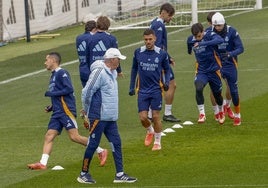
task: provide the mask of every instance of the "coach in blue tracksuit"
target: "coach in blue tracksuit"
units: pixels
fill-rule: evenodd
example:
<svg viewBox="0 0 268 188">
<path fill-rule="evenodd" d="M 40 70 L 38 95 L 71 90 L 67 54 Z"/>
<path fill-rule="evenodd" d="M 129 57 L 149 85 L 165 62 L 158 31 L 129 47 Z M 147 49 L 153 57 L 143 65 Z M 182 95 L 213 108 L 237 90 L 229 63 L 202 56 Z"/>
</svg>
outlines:
<svg viewBox="0 0 268 188">
<path fill-rule="evenodd" d="M 114 161 L 116 172 L 114 183 L 125 183 L 123 182 L 131 183 L 136 181 L 137 179 L 129 176 L 124 173 L 123 166 L 121 146 L 121 139 L 119 134 L 117 125 L 118 115 L 118 91 L 117 74 L 116 69 L 119 65 L 121 59 L 126 59 L 126 56 L 123 56 L 117 48 L 111 48 L 106 51 L 104 56 L 104 60 L 98 60 L 94 62 L 91 66 L 91 73 L 85 87 L 83 88 L 82 93 L 82 101 L 83 109 L 87 114 L 90 121 L 90 129 L 89 142 L 85 152 L 81 171 L 79 176 L 77 179 L 78 182 L 91 184 L 96 182 L 91 176 L 89 170 L 89 166 L 93 156 L 94 152 L 98 146 L 103 132 L 111 145 Z"/>
<path fill-rule="evenodd" d="M 89 20 L 85 25 L 85 32 L 77 37 L 76 40 L 76 44 L 77 52 L 80 64 L 79 66 L 80 78 L 82 86 L 83 87 L 85 87 L 87 81 L 90 73 L 90 65 L 88 61 L 87 63 L 87 56 L 88 44 L 92 37 L 96 31 L 96 22 L 93 20 Z M 104 166 L 105 165 L 108 153 L 108 150 L 100 147 L 98 147 L 96 151 L 98 153 L 98 157 L 100 161 L 100 166 Z M 87 127 L 87 126 L 88 125 L 84 126 Z"/>
<path fill-rule="evenodd" d="M 196 91 L 196 99 L 197 105 L 199 112 L 199 116 L 198 123 L 204 123 L 206 119 L 205 113 L 204 100 L 203 90 L 207 83 L 209 83 L 212 92 L 219 107 L 219 123 L 223 125 L 225 118 L 222 105 L 223 103 L 223 99 L 221 94 L 222 90 L 222 87 L 220 71 L 220 61 L 218 60 L 216 55 L 217 45 L 222 43 L 223 39 L 220 36 L 213 32 L 208 30 L 204 32 L 203 24 L 197 23 L 193 24 L 191 29 L 192 35 L 191 37 L 188 37 L 187 44 L 189 54 L 194 51 L 196 59 L 196 69 L 195 82 L 194 80 Z"/>
<path fill-rule="evenodd" d="M 218 45 L 218 52 L 222 63 L 222 67 L 221 71 L 223 79 L 227 81 L 230 91 L 234 108 L 234 115 L 233 126 L 237 126 L 241 124 L 240 106 L 240 102 L 238 88 L 238 77 L 237 73 L 238 63 L 238 55 L 244 52 L 244 48 L 241 39 L 236 29 L 226 24 L 223 15 L 218 12 L 212 16 L 213 31 L 219 35 L 224 39 L 224 42 Z M 231 101 L 226 101 L 227 108 L 230 108 Z"/>
<path fill-rule="evenodd" d="M 149 146 L 152 143 L 153 137 L 155 138 L 154 143 L 152 150 L 161 150 L 161 137 L 162 125 L 160 117 L 160 112 L 162 108 L 162 96 L 165 89 L 166 92 L 169 88 L 170 76 L 170 68 L 169 64 L 168 55 L 165 51 L 155 45 L 156 37 L 154 32 L 151 28 L 144 31 L 143 36 L 145 45 L 135 50 L 133 60 L 131 75 L 129 94 L 131 96 L 135 94 L 135 85 L 137 86 L 136 90 L 138 95 L 138 107 L 139 117 L 143 127 L 147 129 L 147 133 L 144 142 L 145 146 Z M 152 110 L 152 121 L 154 125 L 152 128 L 151 122 L 148 118 L 149 106 Z"/>
</svg>

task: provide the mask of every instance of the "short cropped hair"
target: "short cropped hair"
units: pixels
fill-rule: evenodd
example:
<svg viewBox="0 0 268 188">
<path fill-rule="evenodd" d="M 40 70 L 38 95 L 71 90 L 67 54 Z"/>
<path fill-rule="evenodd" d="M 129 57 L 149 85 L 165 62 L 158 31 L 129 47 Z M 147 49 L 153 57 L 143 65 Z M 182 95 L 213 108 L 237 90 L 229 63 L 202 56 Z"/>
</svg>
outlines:
<svg viewBox="0 0 268 188">
<path fill-rule="evenodd" d="M 152 35 L 150 34 L 155 35 L 155 33 L 153 29 L 146 29 L 143 34 L 144 35 Z"/>
<path fill-rule="evenodd" d="M 104 30 L 108 30 L 110 26 L 110 21 L 108 17 L 106 16 L 102 16 L 98 17 L 96 24 L 97 29 Z"/>
<path fill-rule="evenodd" d="M 212 23 L 212 16 L 217 12 L 209 12 L 207 16 L 207 22 Z"/>
<path fill-rule="evenodd" d="M 175 10 L 173 6 L 169 3 L 165 3 L 161 5 L 160 10 L 160 15 L 163 10 L 164 10 L 171 16 L 173 16 L 175 14 Z"/>
<path fill-rule="evenodd" d="M 47 55 L 49 55 L 49 57 L 51 57 L 55 59 L 58 64 L 62 63 L 61 62 L 61 55 L 57 52 L 51 52 Z"/>
<path fill-rule="evenodd" d="M 199 33 L 204 31 L 204 28 L 202 24 L 200 23 L 196 23 L 192 25 L 191 30 L 192 34 L 195 36 Z"/>
<path fill-rule="evenodd" d="M 94 29 L 96 28 L 96 21 L 92 20 L 91 20 L 87 22 L 86 22 L 85 26 L 85 30 L 86 32 L 90 32 Z"/>
</svg>

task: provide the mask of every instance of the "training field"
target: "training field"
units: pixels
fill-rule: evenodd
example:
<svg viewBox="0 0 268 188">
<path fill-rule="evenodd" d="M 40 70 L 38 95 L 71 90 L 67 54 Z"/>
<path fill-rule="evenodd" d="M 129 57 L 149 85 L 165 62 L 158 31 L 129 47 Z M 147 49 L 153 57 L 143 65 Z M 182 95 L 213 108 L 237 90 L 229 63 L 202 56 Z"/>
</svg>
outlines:
<svg viewBox="0 0 268 188">
<path fill-rule="evenodd" d="M 142 45 L 142 30 L 120 31 L 113 32 L 119 42 L 120 50 L 129 58 L 121 63 L 125 77 L 119 79 L 120 117 L 118 122 L 122 140 L 125 172 L 139 179 L 135 184 L 112 184 L 115 172 L 110 146 L 104 136 L 100 145 L 109 149 L 108 161 L 104 167 L 100 167 L 96 154 L 91 165 L 91 174 L 98 184 L 90 185 L 79 184 L 76 179 L 80 171 L 85 148 L 70 141 L 65 130 L 55 141 L 53 151 L 48 163 L 48 170 L 42 171 L 31 171 L 26 168 L 27 164 L 39 161 L 42 153 L 43 140 L 50 114 L 44 113 L 44 107 L 50 104 L 50 100 L 44 96 L 50 77 L 50 72 L 44 70 L 45 54 L 51 51 L 57 51 L 61 53 L 63 58 L 63 67 L 70 72 L 75 89 L 78 112 L 81 108 L 81 86 L 79 78 L 77 58 L 74 42 L 76 36 L 83 32 L 83 26 L 72 27 L 54 32 L 62 34 L 52 39 L 33 40 L 29 43 L 19 41 L 0 48 L 0 130 L 1 134 L 0 141 L 1 154 L 0 159 L 0 187 L 116 187 L 168 187 L 191 188 L 222 188 L 226 187 L 245 188 L 268 187 L 268 81 L 268 23 L 267 1 L 263 10 L 249 12 L 241 14 L 224 12 L 228 24 L 234 26 L 239 32 L 244 44 L 245 52 L 239 56 L 239 85 L 241 101 L 242 125 L 234 128 L 231 120 L 227 118 L 226 123 L 222 126 L 215 122 L 209 98 L 209 87 L 205 88 L 207 122 L 201 125 L 196 124 L 198 113 L 195 100 L 195 94 L 193 82 L 194 72 L 194 56 L 187 55 L 186 39 L 190 34 L 189 28 L 169 31 L 169 53 L 177 60 L 174 70 L 176 77 L 177 89 L 172 113 L 184 121 L 192 121 L 195 125 L 188 125 L 162 137 L 162 150 L 155 152 L 143 145 L 145 131 L 138 119 L 136 100 L 135 96 L 129 97 L 128 92 L 132 57 L 134 49 Z M 83 136 L 88 134 L 82 125 L 82 121 L 78 116 L 79 131 Z M 50 170 L 57 165 L 63 166 L 65 170 L 57 171 Z M 163 122 L 163 129 L 170 128 L 175 124 Z M 200 15 L 199 19 L 204 21 L 205 26 L 205 15 Z"/>
</svg>

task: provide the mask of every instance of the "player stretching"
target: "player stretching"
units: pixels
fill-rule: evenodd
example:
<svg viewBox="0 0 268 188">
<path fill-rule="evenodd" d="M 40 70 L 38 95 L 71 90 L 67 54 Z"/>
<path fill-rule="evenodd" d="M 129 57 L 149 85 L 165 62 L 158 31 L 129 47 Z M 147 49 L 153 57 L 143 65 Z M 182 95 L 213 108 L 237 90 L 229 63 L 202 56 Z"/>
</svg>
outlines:
<svg viewBox="0 0 268 188">
<path fill-rule="evenodd" d="M 191 31 L 193 36 L 188 38 L 187 43 L 188 48 L 188 52 L 190 55 L 192 51 L 194 51 L 197 63 L 196 67 L 197 67 L 195 79 L 196 97 L 197 106 L 199 111 L 199 116 L 198 123 L 204 123 L 206 119 L 205 113 L 204 100 L 203 90 L 208 82 L 212 92 L 219 107 L 219 123 L 223 124 L 225 120 L 225 116 L 223 112 L 223 99 L 221 94 L 222 90 L 222 87 L 219 61 L 218 63 L 215 51 L 217 47 L 217 45 L 223 42 L 222 38 L 216 34 L 210 31 L 204 32 L 204 29 L 201 23 L 197 23 L 192 25 Z"/>
</svg>

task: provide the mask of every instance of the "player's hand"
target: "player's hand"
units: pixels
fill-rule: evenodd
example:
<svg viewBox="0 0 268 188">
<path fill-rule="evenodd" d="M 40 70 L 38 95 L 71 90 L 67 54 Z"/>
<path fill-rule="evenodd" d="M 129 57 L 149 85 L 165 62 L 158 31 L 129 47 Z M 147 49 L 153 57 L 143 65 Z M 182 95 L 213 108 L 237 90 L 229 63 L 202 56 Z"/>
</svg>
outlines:
<svg viewBox="0 0 268 188">
<path fill-rule="evenodd" d="M 89 120 L 87 116 L 85 116 L 83 120 L 84 120 L 83 123 L 84 127 L 87 129 L 89 129 L 89 124 L 90 126 Z"/>
<path fill-rule="evenodd" d="M 135 95 L 135 90 L 130 90 L 129 93 L 130 97 L 131 96 Z"/>
<path fill-rule="evenodd" d="M 86 116 L 86 113 L 84 109 L 81 109 L 80 112 L 80 116 L 83 120 L 84 116 L 85 114 Z"/>
<path fill-rule="evenodd" d="M 89 129 L 89 125 L 90 125 L 89 119 L 86 114 L 86 112 L 82 109 L 80 112 L 80 116 L 83 120 L 83 124 L 86 129 Z"/>
<path fill-rule="evenodd" d="M 199 42 L 195 42 L 194 44 L 194 48 L 198 47 L 199 46 Z"/>
<path fill-rule="evenodd" d="M 164 84 L 163 87 L 164 91 L 168 91 L 169 89 L 169 85 L 168 84 Z"/>
<path fill-rule="evenodd" d="M 125 77 L 123 73 L 124 72 L 120 72 L 119 74 L 118 72 L 118 77 L 120 78 L 124 78 Z"/>
<path fill-rule="evenodd" d="M 170 63 L 174 68 L 175 66 L 175 62 L 173 58 L 170 58 Z"/>
<path fill-rule="evenodd" d="M 45 112 L 49 113 L 50 112 L 52 111 L 52 105 L 49 105 L 45 107 Z"/>
</svg>

